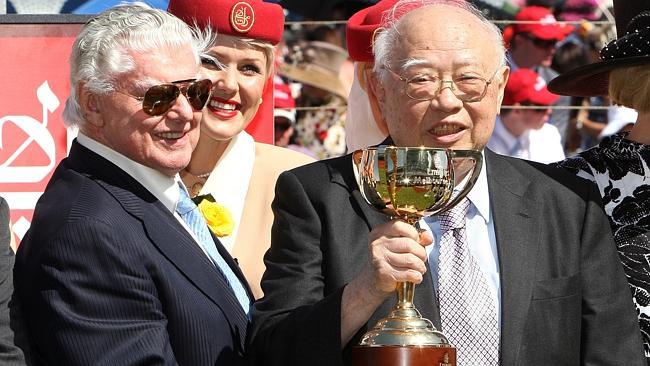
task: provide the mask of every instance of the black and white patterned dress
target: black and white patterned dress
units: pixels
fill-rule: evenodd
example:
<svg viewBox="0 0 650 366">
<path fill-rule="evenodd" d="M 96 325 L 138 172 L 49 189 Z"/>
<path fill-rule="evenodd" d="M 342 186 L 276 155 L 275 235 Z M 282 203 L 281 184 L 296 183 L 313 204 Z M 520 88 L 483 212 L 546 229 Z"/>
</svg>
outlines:
<svg viewBox="0 0 650 366">
<path fill-rule="evenodd" d="M 643 337 L 646 357 L 650 357 L 650 145 L 645 145 L 626 139 L 628 131 L 604 138 L 600 145 L 582 152 L 576 156 L 567 159 L 554 165 L 567 169 L 579 176 L 597 183 L 610 223 L 618 250 L 633 296 Z"/>
</svg>

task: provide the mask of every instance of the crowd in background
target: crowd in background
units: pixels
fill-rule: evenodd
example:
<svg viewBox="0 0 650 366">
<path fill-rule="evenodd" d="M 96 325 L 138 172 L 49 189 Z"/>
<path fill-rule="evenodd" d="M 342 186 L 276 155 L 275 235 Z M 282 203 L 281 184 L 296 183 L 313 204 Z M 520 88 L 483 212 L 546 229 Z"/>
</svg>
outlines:
<svg viewBox="0 0 650 366">
<path fill-rule="evenodd" d="M 0 289 L 0 355 L 12 356 L 16 364 L 139 364 L 156 362 L 193 365 L 350 365 L 354 347 L 394 302 L 393 291 L 407 281 L 423 285 L 409 297 L 458 350 L 459 365 L 650 365 L 648 200 L 650 53 L 650 29 L 650 2 L 615 1 L 617 30 L 612 29 L 613 11 L 596 1 L 493 1 L 478 10 L 461 0 L 382 0 L 367 9 L 332 9 L 324 23 L 304 19 L 284 26 L 287 9 L 270 2 L 231 0 L 170 0 L 166 11 L 141 4 L 123 4 L 102 12 L 84 24 L 71 50 L 70 93 L 62 115 L 67 127 L 79 128 L 67 156 L 58 166 L 35 209 L 32 225 L 17 250 L 13 274 Z M 447 211 L 424 217 L 414 226 L 369 208 L 359 155 L 350 151 L 381 142 L 399 147 L 418 146 L 481 151 L 481 166 L 468 179 L 471 192 L 453 193 Z M 246 129 L 263 106 L 271 110 L 265 92 L 274 89 L 275 146 L 256 142 Z M 0 198 L 0 223 L 7 232 L 7 207 Z M 12 259 L 8 235 L 0 235 L 0 245 Z M 5 339 L 25 353 L 3 351 Z M 406 176 L 405 187 L 420 184 Z M 465 165 L 454 161 L 456 174 Z M 602 353 L 614 339 L 616 347 Z"/>
<path fill-rule="evenodd" d="M 344 21 L 317 22 L 289 12 L 288 17 L 302 20 L 288 24 L 277 57 L 275 132 L 276 145 L 300 151 L 318 159 L 340 156 L 346 153 L 345 123 L 348 97 L 354 74 L 353 61 L 347 57 Z M 600 49 L 615 36 L 611 6 L 600 0 L 539 0 L 517 1 L 491 2 L 473 1 L 503 29 L 511 68 L 529 68 L 537 73 L 541 82 L 548 82 L 560 73 L 598 60 Z M 613 105 L 604 97 L 581 98 L 561 96 L 547 108 L 521 103 L 503 103 L 502 112 L 531 109 L 539 116 L 544 115 L 542 123 L 530 128 L 537 137 L 531 136 L 532 141 L 541 139 L 544 148 L 531 153 L 515 153 L 510 155 L 546 162 L 556 161 L 594 146 L 603 138 L 630 127 L 636 119 L 636 112 L 630 109 Z M 353 10 L 342 6 L 329 13 L 331 18 L 346 20 Z M 554 33 L 549 31 L 548 23 L 557 22 Z M 528 114 L 525 119 L 534 120 L 534 114 Z M 506 97 L 506 101 L 518 99 Z M 545 158 L 535 158 L 541 154 Z"/>
</svg>

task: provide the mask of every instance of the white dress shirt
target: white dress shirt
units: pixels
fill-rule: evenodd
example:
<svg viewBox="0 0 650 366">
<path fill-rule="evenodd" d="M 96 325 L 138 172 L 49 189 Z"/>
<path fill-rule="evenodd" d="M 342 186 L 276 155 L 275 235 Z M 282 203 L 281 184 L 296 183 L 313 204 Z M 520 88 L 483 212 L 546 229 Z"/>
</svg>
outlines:
<svg viewBox="0 0 650 366">
<path fill-rule="evenodd" d="M 565 159 L 565 155 L 561 141 L 561 137 L 558 128 L 546 122 L 539 130 L 529 130 L 525 132 L 520 136 L 515 136 L 508 131 L 499 117 L 497 117 L 493 133 L 487 145 L 487 147 L 498 154 L 515 157 L 547 164 Z"/>
<path fill-rule="evenodd" d="M 486 279 L 493 298 L 495 302 L 495 308 L 499 327 L 501 323 L 500 310 L 500 286 L 498 256 L 493 222 L 491 214 L 485 163 L 474 186 L 467 196 L 471 203 L 467 214 L 466 233 L 470 252 L 477 261 Z M 436 215 L 421 219 L 420 226 L 433 234 L 433 244 L 426 247 L 430 269 L 430 274 L 436 296 L 438 289 L 438 264 L 440 241 L 442 235 L 439 222 Z M 463 187 L 464 182 L 459 186 Z"/>
</svg>

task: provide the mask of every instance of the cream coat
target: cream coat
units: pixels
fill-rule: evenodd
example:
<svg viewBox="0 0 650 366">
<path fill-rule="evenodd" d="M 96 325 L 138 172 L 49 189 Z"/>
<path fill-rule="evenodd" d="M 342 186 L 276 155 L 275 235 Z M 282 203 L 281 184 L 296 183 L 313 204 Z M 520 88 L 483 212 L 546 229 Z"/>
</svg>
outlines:
<svg viewBox="0 0 650 366">
<path fill-rule="evenodd" d="M 273 215 L 271 205 L 274 195 L 275 183 L 281 172 L 315 161 L 311 157 L 288 149 L 261 143 L 254 143 L 250 145 L 254 148 L 254 159 L 248 187 L 241 216 L 239 219 L 235 217 L 238 227 L 231 241 L 230 253 L 238 262 L 250 285 L 256 299 L 263 295 L 260 284 L 265 268 L 263 261 L 263 257 L 270 245 L 271 228 L 273 221 Z M 201 194 L 211 193 L 216 196 L 215 192 L 219 184 L 224 182 L 223 173 L 217 176 L 213 174 L 201 190 Z M 233 173 L 233 177 L 248 175 L 239 171 Z M 243 184 L 235 179 L 231 184 Z M 248 166 L 243 161 L 240 166 Z M 225 159 L 222 158 L 218 165 Z"/>
</svg>

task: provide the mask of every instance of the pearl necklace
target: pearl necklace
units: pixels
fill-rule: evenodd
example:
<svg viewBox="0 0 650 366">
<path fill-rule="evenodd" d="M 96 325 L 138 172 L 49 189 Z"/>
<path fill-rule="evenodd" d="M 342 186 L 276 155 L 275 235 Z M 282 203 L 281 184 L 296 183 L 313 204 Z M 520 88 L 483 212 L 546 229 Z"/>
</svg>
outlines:
<svg viewBox="0 0 650 366">
<path fill-rule="evenodd" d="M 211 174 L 211 172 L 209 172 L 201 174 L 194 175 L 194 174 L 187 172 L 192 175 L 193 175 L 198 178 L 207 179 Z"/>
<path fill-rule="evenodd" d="M 188 174 L 197 178 L 201 180 L 196 182 L 191 186 L 189 191 L 191 197 L 195 197 L 199 194 L 205 183 L 207 179 L 211 174 L 211 172 L 204 173 L 200 174 L 194 174 L 190 172 L 186 169 L 183 170 Z"/>
</svg>

